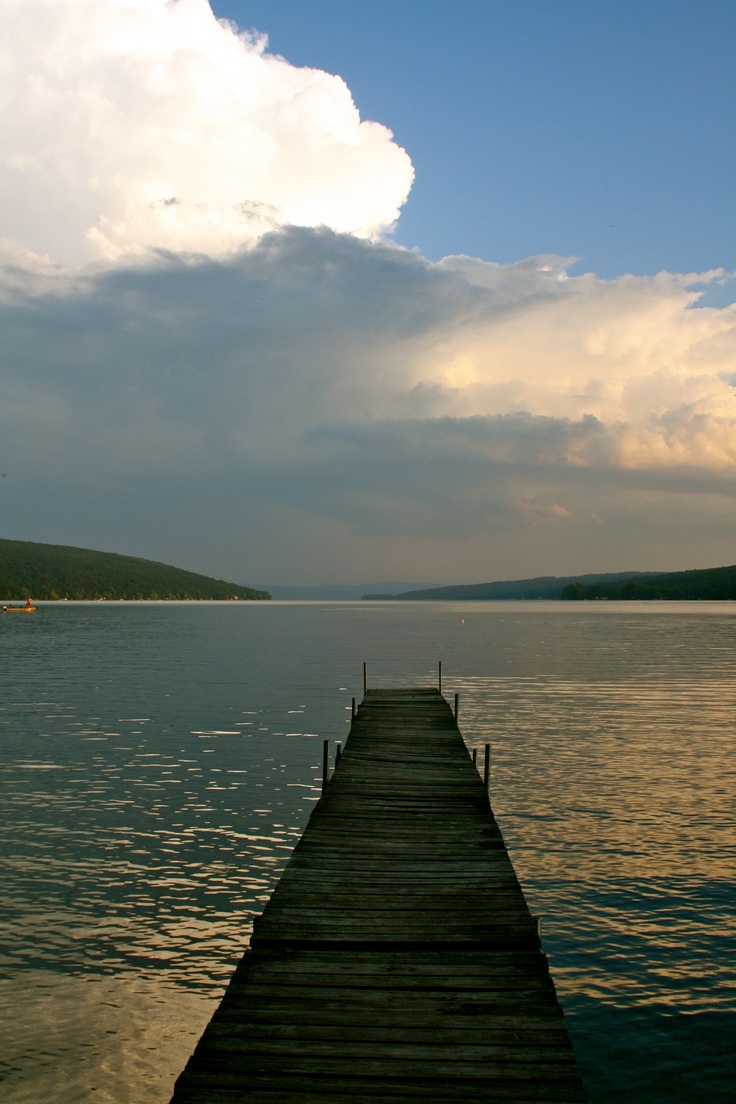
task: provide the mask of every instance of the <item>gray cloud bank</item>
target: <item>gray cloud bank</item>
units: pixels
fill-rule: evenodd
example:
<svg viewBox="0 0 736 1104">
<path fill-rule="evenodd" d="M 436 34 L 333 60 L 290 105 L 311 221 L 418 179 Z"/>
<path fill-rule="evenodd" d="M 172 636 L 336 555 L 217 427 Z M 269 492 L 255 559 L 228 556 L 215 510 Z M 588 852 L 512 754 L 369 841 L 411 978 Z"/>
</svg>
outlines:
<svg viewBox="0 0 736 1104">
<path fill-rule="evenodd" d="M 613 280 L 568 276 L 569 259 L 542 256 L 504 267 L 463 257 L 432 264 L 413 252 L 327 230 L 284 228 L 224 257 L 165 252 L 69 271 L 6 244 L 0 268 L 0 469 L 0 523 L 5 536 L 79 544 L 155 557 L 239 581 L 310 582 L 355 578 L 420 577 L 462 581 L 589 570 L 705 566 L 734 561 L 736 468 L 735 309 L 697 307 L 699 291 L 724 277 L 722 273 Z"/>
</svg>

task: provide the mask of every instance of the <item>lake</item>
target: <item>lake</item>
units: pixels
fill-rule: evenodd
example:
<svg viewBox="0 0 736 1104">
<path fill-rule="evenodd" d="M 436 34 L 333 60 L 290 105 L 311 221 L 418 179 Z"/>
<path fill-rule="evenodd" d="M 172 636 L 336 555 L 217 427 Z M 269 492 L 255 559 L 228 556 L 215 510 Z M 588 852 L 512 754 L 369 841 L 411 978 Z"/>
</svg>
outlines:
<svg viewBox="0 0 736 1104">
<path fill-rule="evenodd" d="M 491 801 L 532 913 L 542 915 L 543 941 L 591 1103 L 688 1104 L 732 1101 L 736 1069 L 735 751 L 736 683 L 736 603 L 391 602 L 231 603 L 58 603 L 0 620 L 0 863 L 0 1096 L 5 1104 L 164 1104 L 248 942 L 253 914 L 261 911 L 320 793 L 322 739 L 344 740 L 367 661 L 370 686 L 435 683 L 441 659 L 445 696 L 460 695 L 459 725 L 469 747 L 492 743 Z"/>
</svg>

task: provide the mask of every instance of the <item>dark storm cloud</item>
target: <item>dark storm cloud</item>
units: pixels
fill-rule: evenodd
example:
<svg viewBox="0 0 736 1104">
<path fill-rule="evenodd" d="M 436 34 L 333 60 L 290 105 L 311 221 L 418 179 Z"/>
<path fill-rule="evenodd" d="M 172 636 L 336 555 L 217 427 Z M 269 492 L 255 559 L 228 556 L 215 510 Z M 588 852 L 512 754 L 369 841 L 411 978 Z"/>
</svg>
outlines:
<svg viewBox="0 0 736 1104">
<path fill-rule="evenodd" d="M 265 236 L 255 247 L 224 260 L 160 252 L 145 261 L 74 272 L 7 259 L 2 286 L 2 457 L 16 524 L 30 526 L 39 500 L 71 530 L 117 532 L 124 516 L 132 550 L 155 553 L 157 527 L 176 533 L 206 527 L 210 540 L 226 546 L 244 513 L 258 511 L 260 548 L 268 547 L 270 517 L 291 510 L 347 528 L 356 537 L 454 539 L 528 531 L 605 525 L 609 506 L 632 542 L 657 520 L 649 496 L 676 499 L 690 512 L 702 501 L 712 522 L 722 501 L 722 539 L 726 539 L 734 471 L 734 390 L 721 378 L 733 330 L 726 311 L 698 311 L 681 277 L 602 282 L 593 277 L 567 278 L 562 259 L 539 258 L 504 267 L 459 257 L 434 265 L 413 253 L 324 230 L 291 229 Z M 626 527 L 619 517 L 628 497 Z M 657 319 L 656 343 L 647 332 Z"/>
</svg>

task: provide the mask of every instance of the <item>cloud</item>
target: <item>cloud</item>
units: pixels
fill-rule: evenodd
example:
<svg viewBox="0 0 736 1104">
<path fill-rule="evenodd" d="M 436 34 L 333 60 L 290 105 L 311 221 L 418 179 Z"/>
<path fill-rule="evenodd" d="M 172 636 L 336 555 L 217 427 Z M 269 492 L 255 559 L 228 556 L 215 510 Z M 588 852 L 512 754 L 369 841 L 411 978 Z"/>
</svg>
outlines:
<svg viewBox="0 0 736 1104">
<path fill-rule="evenodd" d="M 193 542 L 200 557 L 214 544 L 228 548 L 229 575 L 264 579 L 273 546 L 290 541 L 293 572 L 300 561 L 302 535 L 320 527 L 343 544 L 345 563 L 383 542 L 384 551 L 442 542 L 423 562 L 447 565 L 466 541 L 503 560 L 495 571 L 568 571 L 598 566 L 607 547 L 607 565 L 668 567 L 663 550 L 675 542 L 677 564 L 727 559 L 733 538 L 733 496 L 736 489 L 736 389 L 722 376 L 735 351 L 735 308 L 699 308 L 696 297 L 720 275 L 627 277 L 611 281 L 567 275 L 568 260 L 544 257 L 502 267 L 465 259 L 432 264 L 413 252 L 328 231 L 291 228 L 267 235 L 248 250 L 224 259 L 160 252 L 154 261 L 81 272 L 6 264 L 0 317 L 3 333 L 2 468 L 23 472 L 27 510 L 20 494 L 16 509 L 28 522 L 41 499 L 52 517 L 56 499 L 79 528 L 114 532 L 113 514 L 125 518 L 125 533 L 144 543 L 156 533 L 203 534 Z M 254 565 L 246 576 L 235 562 L 242 555 Z"/>
<path fill-rule="evenodd" d="M 411 187 L 413 172 L 409 158 L 380 123 L 362 121 L 343 80 L 315 69 L 298 68 L 268 51 L 266 37 L 217 20 L 205 0 L 0 0 L 3 28 L 0 50 L 3 95 L 0 101 L 0 236 L 68 264 L 157 246 L 221 254 L 257 239 L 265 231 L 287 224 L 321 226 L 372 238 L 392 226 Z"/>
<path fill-rule="evenodd" d="M 361 576 L 468 580 L 583 570 L 703 566 L 733 560 L 736 477 L 736 306 L 702 307 L 702 294 L 731 278 L 724 271 L 601 279 L 592 273 L 571 276 L 574 257 L 540 256 L 505 265 L 462 256 L 433 263 L 380 237 L 395 218 L 411 184 L 411 163 L 380 124 L 361 122 L 343 81 L 268 54 L 265 39 L 217 21 L 203 0 L 0 0 L 4 30 L 0 66 L 7 92 L 0 108 L 0 453 L 0 517 L 5 535 L 135 552 L 246 582 L 297 582 Z"/>
</svg>

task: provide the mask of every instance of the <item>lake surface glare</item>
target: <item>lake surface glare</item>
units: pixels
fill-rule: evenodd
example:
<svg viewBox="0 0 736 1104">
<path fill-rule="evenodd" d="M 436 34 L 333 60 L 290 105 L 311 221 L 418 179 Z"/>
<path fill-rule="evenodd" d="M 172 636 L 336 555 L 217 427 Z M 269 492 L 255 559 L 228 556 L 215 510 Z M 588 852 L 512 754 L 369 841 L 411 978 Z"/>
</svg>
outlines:
<svg viewBox="0 0 736 1104">
<path fill-rule="evenodd" d="M 164 1104 L 247 944 L 253 915 L 261 911 L 320 794 L 322 739 L 345 740 L 354 697 L 362 697 L 362 664 L 367 661 L 370 686 L 436 684 L 441 659 L 445 697 L 460 696 L 459 725 L 469 747 L 492 743 L 492 804 L 531 910 L 542 917 L 543 941 L 591 1104 L 726 1104 L 736 1085 L 736 994 L 735 831 L 736 603 L 521 603 L 43 603 L 33 616 L 5 617 L 0 624 L 0 1098 L 6 1104 Z"/>
</svg>

